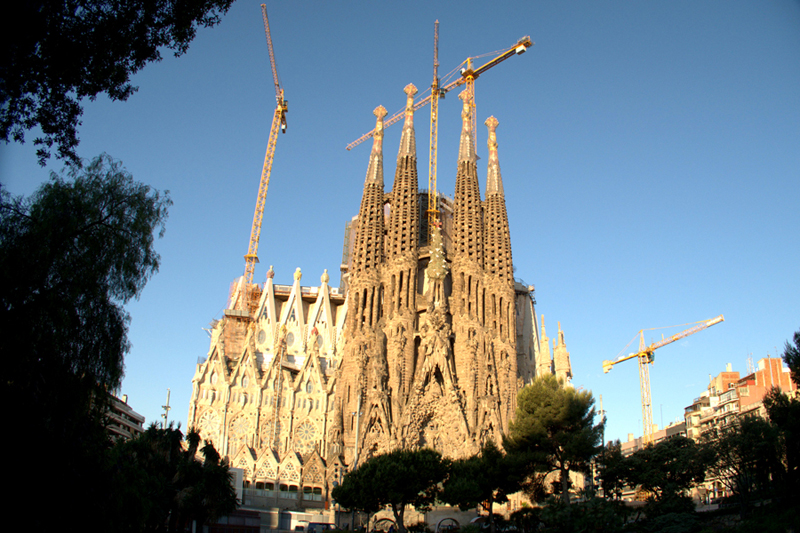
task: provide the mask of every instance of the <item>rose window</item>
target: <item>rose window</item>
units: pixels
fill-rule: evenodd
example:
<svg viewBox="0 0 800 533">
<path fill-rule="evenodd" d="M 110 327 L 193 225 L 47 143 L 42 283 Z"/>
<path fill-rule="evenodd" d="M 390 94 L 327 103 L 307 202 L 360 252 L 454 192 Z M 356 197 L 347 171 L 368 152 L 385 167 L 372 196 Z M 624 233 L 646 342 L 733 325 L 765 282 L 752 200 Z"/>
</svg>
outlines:
<svg viewBox="0 0 800 533">
<path fill-rule="evenodd" d="M 217 440 L 220 428 L 220 421 L 216 412 L 212 410 L 207 410 L 202 414 L 198 423 L 198 427 L 200 435 L 203 440 L 210 440 L 213 442 Z"/>
<path fill-rule="evenodd" d="M 314 450 L 317 433 L 316 427 L 311 421 L 305 421 L 296 429 L 296 439 L 297 437 L 296 448 L 302 453 L 308 453 Z"/>
</svg>

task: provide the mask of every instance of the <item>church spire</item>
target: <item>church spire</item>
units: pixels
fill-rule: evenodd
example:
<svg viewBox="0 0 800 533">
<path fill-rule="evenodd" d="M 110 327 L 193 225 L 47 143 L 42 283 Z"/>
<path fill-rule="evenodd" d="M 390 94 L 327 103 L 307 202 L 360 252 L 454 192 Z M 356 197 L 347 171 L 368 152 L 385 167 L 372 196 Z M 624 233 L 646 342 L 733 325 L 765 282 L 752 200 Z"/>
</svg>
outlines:
<svg viewBox="0 0 800 533">
<path fill-rule="evenodd" d="M 358 275 L 363 272 L 374 269 L 383 262 L 384 217 L 383 210 L 384 201 L 383 178 L 383 152 L 382 145 L 384 133 L 383 128 L 383 118 L 387 113 L 383 106 L 379 106 L 373 111 L 377 118 L 372 151 L 370 157 L 359 214 L 357 235 L 354 247 L 353 268 L 353 274 Z"/>
<path fill-rule="evenodd" d="M 390 218 L 388 230 L 388 240 L 387 259 L 392 260 L 404 259 L 408 264 L 403 268 L 409 270 L 408 275 L 412 274 L 412 270 L 416 271 L 416 255 L 411 256 L 407 254 L 416 254 L 418 247 L 418 194 L 417 160 L 413 116 L 414 116 L 413 99 L 418 90 L 412 83 L 403 88 L 407 98 L 404 123 L 399 150 L 391 198 Z M 407 299 L 407 305 L 412 300 Z"/>
<path fill-rule="evenodd" d="M 486 194 L 487 198 L 491 195 L 497 194 L 504 195 L 503 187 L 498 157 L 496 129 L 499 122 L 494 116 L 490 116 L 485 123 L 489 131 L 488 147 L 489 153 L 489 158 L 487 174 L 487 181 Z"/>
<path fill-rule="evenodd" d="M 471 123 L 471 104 L 467 91 L 463 91 L 458 97 L 463 100 L 461 139 L 460 143 L 453 214 L 454 228 L 454 252 L 453 261 L 463 260 L 476 262 L 479 269 L 483 264 L 483 217 L 476 163 L 477 158 L 472 140 Z"/>
<path fill-rule="evenodd" d="M 383 145 L 384 130 L 383 119 L 387 113 L 386 109 L 382 106 L 378 106 L 373 112 L 377 118 L 376 120 L 375 133 L 373 137 L 373 145 L 371 153 L 366 177 L 365 184 L 376 183 L 383 187 Z"/>
<path fill-rule="evenodd" d="M 489 154 L 484 222 L 485 232 L 485 241 L 484 252 L 486 272 L 496 276 L 505 283 L 513 283 L 513 270 L 509 226 L 498 157 L 496 128 L 499 123 L 495 117 L 490 116 L 485 123 L 489 131 L 488 146 Z"/>
<path fill-rule="evenodd" d="M 465 89 L 459 96 L 463 103 L 462 111 L 461 115 L 462 119 L 462 129 L 460 139 L 458 162 L 466 161 L 477 162 L 477 156 L 475 152 L 475 144 L 472 138 L 472 122 L 471 118 L 474 111 L 469 92 Z"/>
<path fill-rule="evenodd" d="M 569 352 L 567 351 L 563 332 L 559 321 L 558 326 L 558 332 L 557 343 L 554 352 L 554 359 L 555 373 L 558 379 L 562 379 L 566 386 L 570 386 L 570 381 L 572 377 L 572 373 Z"/>
<path fill-rule="evenodd" d="M 398 154 L 398 159 L 404 156 L 411 156 L 416 157 L 416 148 L 414 126 L 413 117 L 414 119 L 414 111 L 413 100 L 418 91 L 416 87 L 412 84 L 408 84 L 403 90 L 407 95 L 407 101 L 404 116 L 404 124 L 402 132 L 400 146 Z"/>
<path fill-rule="evenodd" d="M 544 314 L 541 317 L 541 333 L 539 339 L 539 352 L 537 356 L 536 375 L 539 376 L 550 374 L 552 374 L 552 365 L 550 344 L 549 339 L 546 334 L 544 319 Z"/>
</svg>

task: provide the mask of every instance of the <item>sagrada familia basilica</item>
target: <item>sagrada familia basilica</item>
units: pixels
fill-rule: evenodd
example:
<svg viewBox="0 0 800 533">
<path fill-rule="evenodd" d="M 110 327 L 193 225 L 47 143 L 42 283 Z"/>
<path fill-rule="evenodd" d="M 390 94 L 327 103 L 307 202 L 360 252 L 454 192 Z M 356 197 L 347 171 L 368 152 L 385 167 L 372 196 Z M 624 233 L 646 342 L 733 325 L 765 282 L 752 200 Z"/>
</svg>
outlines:
<svg viewBox="0 0 800 533">
<path fill-rule="evenodd" d="M 302 286 L 299 267 L 292 286 L 274 284 L 272 267 L 264 284 L 244 287 L 241 280 L 233 285 L 225 315 L 212 325 L 210 350 L 206 359 L 196 367 L 187 425 L 198 429 L 234 466 L 242 469 L 248 486 L 303 493 L 310 500 L 326 499 L 333 482 L 346 470 L 376 454 L 399 448 L 433 447 L 452 459 L 474 454 L 487 438 L 499 443 L 515 413 L 517 391 L 540 374 L 554 373 L 568 383 L 571 377 L 569 356 L 560 327 L 552 346 L 535 314 L 533 288 L 515 281 L 509 227 L 499 161 L 495 117 L 485 120 L 489 133 L 485 200 L 481 199 L 470 103 L 464 99 L 454 198 L 438 199 L 439 223 L 427 225 L 428 195 L 418 187 L 413 99 L 416 89 L 410 84 L 392 191 L 385 192 L 383 165 L 383 106 L 375 110 L 377 121 L 359 213 L 347 226 L 341 288 L 330 287 L 327 270 L 317 286 Z"/>
</svg>

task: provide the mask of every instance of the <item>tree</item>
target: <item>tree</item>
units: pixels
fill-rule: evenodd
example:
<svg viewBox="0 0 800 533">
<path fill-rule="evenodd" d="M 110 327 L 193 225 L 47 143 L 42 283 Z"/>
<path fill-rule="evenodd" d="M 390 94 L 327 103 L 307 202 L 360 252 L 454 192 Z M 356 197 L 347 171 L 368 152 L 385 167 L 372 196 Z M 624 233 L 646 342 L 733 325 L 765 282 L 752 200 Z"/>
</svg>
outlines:
<svg viewBox="0 0 800 533">
<path fill-rule="evenodd" d="M 763 399 L 769 419 L 777 428 L 782 467 L 780 474 L 776 480 L 779 486 L 780 492 L 784 497 L 791 498 L 800 494 L 800 397 L 791 397 L 777 388 L 772 388 Z M 783 360 L 789 367 L 793 381 L 796 386 L 800 386 L 800 330 L 793 335 L 793 345 L 786 341 Z"/>
<path fill-rule="evenodd" d="M 83 516 L 87 505 L 102 498 L 104 462 L 110 444 L 103 429 L 106 392 L 118 386 L 123 374 L 124 355 L 128 352 L 127 329 L 129 317 L 122 304 L 139 295 L 146 282 L 158 269 L 159 257 L 154 248 L 155 234 L 163 235 L 170 197 L 135 181 L 119 164 L 104 154 L 80 170 L 73 166 L 66 175 L 55 175 L 28 199 L 14 198 L 0 189 L 0 339 L 0 359 L 0 399 L 7 405 L 21 405 L 25 408 L 7 410 L 6 424 L 16 434 L 9 476 L 21 484 L 11 495 L 12 507 L 24 510 L 36 500 L 29 497 L 57 470 L 59 476 L 70 480 L 70 489 L 48 505 L 67 522 L 71 516 Z M 33 512 L 30 526 L 46 524 L 47 516 Z M 47 458 L 52 456 L 57 448 L 59 460 L 57 469 Z"/>
<path fill-rule="evenodd" d="M 598 453 L 603 424 L 593 425 L 594 413 L 592 392 L 578 391 L 571 387 L 566 387 L 553 375 L 546 375 L 536 379 L 534 383 L 523 388 L 518 395 L 518 406 L 505 447 L 511 453 L 525 453 L 530 471 L 543 473 L 558 472 L 560 476 L 562 500 L 569 505 L 569 472 L 588 472 L 590 459 Z"/>
<path fill-rule="evenodd" d="M 23 142 L 27 131 L 38 127 L 42 133 L 34 142 L 40 164 L 44 165 L 55 143 L 58 157 L 78 164 L 76 149 L 78 143 L 77 130 L 82 112 L 81 99 L 93 100 L 103 92 L 112 100 L 126 100 L 138 89 L 130 84 L 130 78 L 147 64 L 161 60 L 161 49 L 168 48 L 178 57 L 186 52 L 199 27 L 211 27 L 220 22 L 221 15 L 227 12 L 233 0 L 150 0 L 146 2 L 118 2 L 107 0 L 29 0 L 19 5 L 14 15 L 3 17 L 0 29 L 3 53 L 0 58 L 0 140 Z"/>
<path fill-rule="evenodd" d="M 650 444 L 625 459 L 627 485 L 640 487 L 652 495 L 648 499 L 651 503 L 649 516 L 666 512 L 684 512 L 693 510 L 692 500 L 684 496 L 684 492 L 697 483 L 703 481 L 705 474 L 705 459 L 702 448 L 689 438 L 677 434 L 654 445 Z"/>
<path fill-rule="evenodd" d="M 785 344 L 783 359 L 789 368 L 791 373 L 791 377 L 796 386 L 800 387 L 800 330 L 799 330 L 793 334 L 793 345 L 787 341 Z"/>
<path fill-rule="evenodd" d="M 800 399 L 790 397 L 775 387 L 764 397 L 764 403 L 770 421 L 776 426 L 781 467 L 776 480 L 780 493 L 786 497 L 792 497 L 800 494 Z"/>
<path fill-rule="evenodd" d="M 134 181 L 121 164 L 102 154 L 82 170 L 71 168 L 65 177 L 54 174 L 29 200 L 13 199 L 4 191 L 0 192 L 0 277 L 6 281 L 0 296 L 0 329 L 4 341 L 0 346 L 0 355 L 5 360 L 2 386 L 26 390 L 38 396 L 52 396 L 53 389 L 41 390 L 55 384 L 41 381 L 67 374 L 89 386 L 112 389 L 118 386 L 123 374 L 123 358 L 129 347 L 126 335 L 129 316 L 121 306 L 140 294 L 147 281 L 158 269 L 160 257 L 154 248 L 155 233 L 162 237 L 168 208 L 172 203 L 168 196 Z"/>
<path fill-rule="evenodd" d="M 481 505 L 488 514 L 491 533 L 495 533 L 495 523 L 493 509 L 494 503 L 503 503 L 508 501 L 508 495 L 519 490 L 522 475 L 516 458 L 505 454 L 492 440 L 488 440 L 482 447 L 478 454 L 468 458 L 454 461 L 451 466 L 449 476 L 443 487 L 443 491 L 440 498 L 443 502 L 459 506 L 462 511 Z"/>
<path fill-rule="evenodd" d="M 626 474 L 625 462 L 621 452 L 621 444 L 619 440 L 607 443 L 599 458 L 598 463 L 600 471 L 599 477 L 600 477 L 604 495 L 607 498 L 621 498 Z"/>
<path fill-rule="evenodd" d="M 333 489 L 332 494 L 333 499 L 346 508 L 371 513 L 390 505 L 400 533 L 406 533 L 404 518 L 405 507 L 412 505 L 419 511 L 428 510 L 435 501 L 440 490 L 439 486 L 445 479 L 449 465 L 448 460 L 443 460 L 439 452 L 428 448 L 412 450 L 402 449 L 373 457 L 353 471 L 345 475 L 341 485 Z"/>
<path fill-rule="evenodd" d="M 214 446 L 208 441 L 200 448 L 201 440 L 197 432 L 191 431 L 184 438 L 180 430 L 171 426 L 164 429 L 151 425 L 143 434 L 132 440 L 117 443 L 111 454 L 111 470 L 114 482 L 110 508 L 106 513 L 108 530 L 137 532 L 142 531 L 185 531 L 195 520 L 201 526 L 233 512 L 238 504 L 227 462 L 221 460 Z M 203 458 L 202 462 L 197 459 L 198 449 Z"/>
<path fill-rule="evenodd" d="M 761 418 L 746 416 L 725 427 L 712 427 L 701 436 L 701 446 L 706 448 L 708 456 L 707 476 L 716 478 L 722 483 L 737 497 L 743 516 L 749 506 L 752 493 L 757 490 L 769 488 L 771 478 L 776 472 L 776 467 L 779 460 L 779 452 L 777 447 L 778 437 L 775 426 L 767 420 Z"/>
</svg>

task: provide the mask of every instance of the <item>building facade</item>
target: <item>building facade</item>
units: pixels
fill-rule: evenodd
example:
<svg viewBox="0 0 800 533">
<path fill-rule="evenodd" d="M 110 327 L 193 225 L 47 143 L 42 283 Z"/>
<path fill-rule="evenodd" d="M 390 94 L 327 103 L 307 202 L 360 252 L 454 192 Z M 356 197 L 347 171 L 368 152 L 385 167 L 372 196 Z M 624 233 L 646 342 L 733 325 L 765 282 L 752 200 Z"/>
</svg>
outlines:
<svg viewBox="0 0 800 533">
<path fill-rule="evenodd" d="M 766 412 L 763 403 L 764 396 L 774 387 L 789 394 L 797 390 L 791 379 L 790 372 L 780 357 L 768 357 L 760 359 L 754 369 L 742 378 L 738 371 L 733 371 L 729 363 L 725 371 L 710 379 L 708 388 L 685 409 L 685 417 L 687 436 L 697 441 L 703 433 L 713 427 L 725 427 L 741 416 L 750 415 L 766 417 Z"/>
<path fill-rule="evenodd" d="M 106 409 L 106 424 L 107 430 L 113 440 L 128 440 L 136 437 L 140 435 L 144 432 L 144 427 L 145 417 L 132 409 L 128 404 L 128 398 L 126 394 L 119 398 L 113 394 L 109 394 Z"/>
<path fill-rule="evenodd" d="M 245 486 L 281 506 L 296 502 L 298 507 L 322 506 L 330 487 L 347 470 L 374 455 L 398 448 L 433 447 L 452 459 L 472 455 L 489 437 L 499 443 L 514 415 L 517 391 L 539 374 L 554 373 L 569 384 L 572 368 L 561 327 L 552 347 L 535 314 L 533 288 L 514 278 L 510 234 L 497 147 L 497 120 L 491 117 L 485 122 L 489 130 L 486 199 L 481 200 L 471 113 L 474 108 L 465 97 L 454 198 L 441 197 L 434 207 L 439 216 L 428 224 L 428 195 L 419 189 L 413 106 L 414 86 L 409 84 L 404 123 L 392 189 L 385 192 L 383 174 L 383 107 L 376 108 L 376 128 L 358 215 L 346 226 L 341 288 L 330 288 L 327 270 L 316 287 L 301 286 L 302 273 L 298 267 L 292 286 L 276 285 L 271 267 L 265 283 L 243 288 L 241 279 L 232 285 L 224 317 L 212 323 L 210 352 L 196 367 L 188 421 L 243 473 Z"/>
<path fill-rule="evenodd" d="M 788 394 L 797 394 L 797 387 L 791 379 L 790 372 L 780 357 L 767 357 L 759 360 L 756 366 L 743 377 L 728 364 L 725 371 L 710 379 L 707 389 L 685 409 L 685 422 L 687 436 L 698 441 L 702 434 L 713 428 L 723 428 L 733 423 L 741 416 L 752 416 L 767 417 L 763 400 L 767 393 L 774 387 Z M 708 478 L 695 492 L 701 500 L 730 496 L 728 486 L 722 479 Z"/>
</svg>

